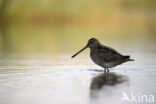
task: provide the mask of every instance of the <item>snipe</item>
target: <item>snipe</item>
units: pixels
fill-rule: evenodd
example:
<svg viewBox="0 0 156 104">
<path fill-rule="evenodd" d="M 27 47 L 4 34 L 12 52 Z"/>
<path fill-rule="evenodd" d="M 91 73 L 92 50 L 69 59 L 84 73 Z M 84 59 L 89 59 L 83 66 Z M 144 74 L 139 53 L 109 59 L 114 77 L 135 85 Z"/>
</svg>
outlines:
<svg viewBox="0 0 156 104">
<path fill-rule="evenodd" d="M 121 64 L 128 61 L 135 61 L 132 59 L 130 59 L 130 56 L 126 56 L 121 54 L 114 49 L 107 46 L 103 45 L 95 38 L 91 38 L 90 40 L 89 38 L 87 45 L 82 49 L 72 56 L 71 58 L 73 58 L 77 55 L 84 50 L 89 47 L 90 49 L 90 56 L 93 62 L 98 65 L 104 68 L 105 69 L 104 71 L 106 72 L 106 69 L 108 73 L 109 71 L 108 67 L 109 68 L 111 68 Z"/>
</svg>

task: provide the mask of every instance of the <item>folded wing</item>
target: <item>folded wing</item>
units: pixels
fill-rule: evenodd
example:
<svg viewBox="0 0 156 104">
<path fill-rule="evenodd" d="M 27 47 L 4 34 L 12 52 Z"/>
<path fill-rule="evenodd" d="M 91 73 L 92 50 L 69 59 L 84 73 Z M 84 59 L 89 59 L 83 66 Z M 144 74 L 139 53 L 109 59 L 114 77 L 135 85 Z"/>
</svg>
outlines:
<svg viewBox="0 0 156 104">
<path fill-rule="evenodd" d="M 98 47 L 98 57 L 102 58 L 104 62 L 107 62 L 121 60 L 123 56 L 124 55 L 122 55 L 118 52 L 115 50 L 111 48 L 106 46 L 104 46 L 100 47 L 102 46 Z"/>
</svg>

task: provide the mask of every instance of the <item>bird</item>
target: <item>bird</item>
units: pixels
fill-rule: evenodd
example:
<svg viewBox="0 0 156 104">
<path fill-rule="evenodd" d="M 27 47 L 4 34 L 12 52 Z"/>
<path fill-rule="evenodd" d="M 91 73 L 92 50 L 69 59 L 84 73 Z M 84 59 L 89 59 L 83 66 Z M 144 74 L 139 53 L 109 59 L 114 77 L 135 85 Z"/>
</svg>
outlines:
<svg viewBox="0 0 156 104">
<path fill-rule="evenodd" d="M 112 68 L 123 63 L 130 61 L 136 61 L 133 59 L 131 59 L 129 55 L 123 55 L 114 49 L 110 47 L 104 45 L 100 43 L 98 39 L 94 38 L 90 38 L 92 39 L 89 39 L 87 45 L 71 57 L 72 58 L 73 58 L 83 51 L 87 48 L 90 48 L 90 56 L 93 62 L 98 65 L 102 67 L 103 69 L 104 67 L 104 72 L 109 72 L 109 68 Z"/>
</svg>

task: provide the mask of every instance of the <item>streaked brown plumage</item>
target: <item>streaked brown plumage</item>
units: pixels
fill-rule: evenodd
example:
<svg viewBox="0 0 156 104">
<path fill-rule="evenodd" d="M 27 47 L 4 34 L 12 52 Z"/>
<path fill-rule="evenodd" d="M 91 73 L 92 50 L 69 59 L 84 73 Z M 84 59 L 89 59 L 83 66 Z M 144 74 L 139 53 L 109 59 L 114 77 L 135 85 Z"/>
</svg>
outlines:
<svg viewBox="0 0 156 104">
<path fill-rule="evenodd" d="M 104 68 L 106 72 L 106 68 L 108 73 L 109 72 L 108 68 L 111 68 L 121 64 L 128 61 L 135 61 L 132 59 L 130 59 L 130 56 L 125 56 L 121 54 L 114 49 L 107 46 L 103 45 L 95 38 L 91 38 L 90 40 L 89 38 L 87 45 L 82 49 L 74 55 L 71 57 L 73 58 L 88 47 L 90 48 L 90 56 L 93 62 L 98 65 Z"/>
</svg>

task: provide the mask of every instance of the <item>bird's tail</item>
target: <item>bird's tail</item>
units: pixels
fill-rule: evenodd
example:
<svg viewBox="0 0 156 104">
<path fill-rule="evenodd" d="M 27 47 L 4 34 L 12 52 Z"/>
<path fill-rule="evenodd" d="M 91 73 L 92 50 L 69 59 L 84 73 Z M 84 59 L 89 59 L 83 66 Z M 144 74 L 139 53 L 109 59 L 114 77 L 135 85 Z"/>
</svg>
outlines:
<svg viewBox="0 0 156 104">
<path fill-rule="evenodd" d="M 134 59 L 130 59 L 130 56 L 123 56 L 123 59 L 129 61 L 136 61 Z"/>
</svg>

